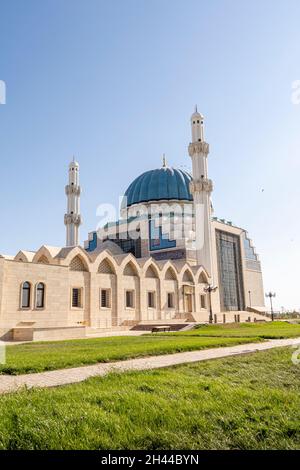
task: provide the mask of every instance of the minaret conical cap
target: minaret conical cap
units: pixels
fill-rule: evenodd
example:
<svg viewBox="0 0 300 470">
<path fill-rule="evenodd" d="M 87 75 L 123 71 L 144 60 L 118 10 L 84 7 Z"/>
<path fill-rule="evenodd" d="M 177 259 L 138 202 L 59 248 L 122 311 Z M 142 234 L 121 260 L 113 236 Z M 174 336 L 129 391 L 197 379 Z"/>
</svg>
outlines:
<svg viewBox="0 0 300 470">
<path fill-rule="evenodd" d="M 191 121 L 192 120 L 196 118 L 204 119 L 204 116 L 200 113 L 198 111 L 197 105 L 195 105 L 195 110 L 191 117 Z"/>
</svg>

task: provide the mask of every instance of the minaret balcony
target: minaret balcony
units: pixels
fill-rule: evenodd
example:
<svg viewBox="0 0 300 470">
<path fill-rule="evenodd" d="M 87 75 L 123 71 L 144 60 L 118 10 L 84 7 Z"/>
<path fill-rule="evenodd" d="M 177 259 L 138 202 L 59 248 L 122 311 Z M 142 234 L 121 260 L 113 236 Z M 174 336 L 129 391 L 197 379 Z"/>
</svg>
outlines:
<svg viewBox="0 0 300 470">
<path fill-rule="evenodd" d="M 66 225 L 74 224 L 75 226 L 79 226 L 82 224 L 82 220 L 81 215 L 73 214 L 65 214 L 64 219 L 65 226 Z"/>
<path fill-rule="evenodd" d="M 213 190 L 213 183 L 211 179 L 208 179 L 202 178 L 198 180 L 193 179 L 190 183 L 190 190 L 192 194 L 194 194 L 198 192 L 204 192 L 211 193 Z"/>
<path fill-rule="evenodd" d="M 188 149 L 190 157 L 192 157 L 195 155 L 199 155 L 201 154 L 207 156 L 209 152 L 209 144 L 205 142 L 192 142 L 194 143 L 190 143 Z"/>
<path fill-rule="evenodd" d="M 65 192 L 67 196 L 70 195 L 80 196 L 81 192 L 81 187 L 77 185 L 67 185 L 65 188 Z"/>
</svg>

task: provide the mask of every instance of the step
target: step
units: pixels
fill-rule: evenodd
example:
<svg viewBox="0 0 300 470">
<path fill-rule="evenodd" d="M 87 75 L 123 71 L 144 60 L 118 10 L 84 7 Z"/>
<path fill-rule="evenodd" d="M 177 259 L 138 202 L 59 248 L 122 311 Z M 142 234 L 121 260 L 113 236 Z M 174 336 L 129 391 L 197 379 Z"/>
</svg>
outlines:
<svg viewBox="0 0 300 470">
<path fill-rule="evenodd" d="M 186 328 L 190 324 L 185 322 L 179 323 L 171 323 L 168 321 L 165 322 L 156 323 L 154 322 L 145 324 L 144 322 L 137 325 L 132 328 L 131 327 L 131 331 L 152 331 L 153 328 L 161 326 L 169 326 L 171 329 L 171 331 L 179 331 Z"/>
</svg>

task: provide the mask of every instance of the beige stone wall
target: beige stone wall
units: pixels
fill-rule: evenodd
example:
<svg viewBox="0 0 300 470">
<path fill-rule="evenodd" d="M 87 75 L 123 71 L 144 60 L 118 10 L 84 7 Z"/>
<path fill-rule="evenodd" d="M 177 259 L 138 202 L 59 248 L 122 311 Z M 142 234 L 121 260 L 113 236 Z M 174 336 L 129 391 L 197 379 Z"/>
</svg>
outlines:
<svg viewBox="0 0 300 470">
<path fill-rule="evenodd" d="M 0 317 L 1 319 L 2 306 L 3 300 L 3 296 L 4 278 L 4 274 L 5 262 L 4 258 L 0 258 Z"/>
<path fill-rule="evenodd" d="M 245 270 L 244 275 L 244 280 L 246 289 L 246 307 L 250 307 L 249 291 L 250 291 L 251 303 L 251 307 L 265 307 L 265 299 L 263 286 L 263 282 L 262 273 L 257 271 Z"/>
<path fill-rule="evenodd" d="M 141 318 L 140 305 L 140 281 L 138 276 L 132 276 L 122 275 L 121 272 L 118 278 L 119 289 L 118 306 L 118 325 L 121 325 L 124 321 L 129 320 L 129 321 L 138 320 Z M 133 291 L 133 298 L 134 302 L 132 307 L 126 307 L 126 291 Z"/>
<path fill-rule="evenodd" d="M 54 327 L 65 326 L 68 322 L 69 288 L 68 269 L 64 267 L 11 261 L 5 261 L 4 274 L 2 285 L 2 304 L 0 325 L 1 329 L 8 329 L 12 328 L 21 322 L 32 322 L 41 327 Z M 45 308 L 39 310 L 35 306 L 35 292 L 36 286 L 39 282 L 43 282 L 46 286 L 46 297 Z M 29 309 L 21 309 L 21 284 L 27 280 L 31 285 L 31 304 Z"/>
<path fill-rule="evenodd" d="M 178 281 L 174 280 L 170 280 L 162 279 L 161 298 L 161 319 L 170 320 L 176 318 L 176 314 L 179 310 L 179 304 L 178 285 Z M 172 308 L 168 308 L 167 298 L 169 292 L 173 295 L 174 307 Z"/>
<path fill-rule="evenodd" d="M 36 254 L 25 252 L 19 253 L 15 260 L 0 257 L 0 336 L 16 327 L 32 323 L 35 328 L 53 328 L 86 326 L 94 328 L 108 328 L 136 323 L 140 321 L 170 320 L 187 318 L 189 307 L 195 315 L 196 321 L 208 321 L 209 299 L 206 293 L 206 307 L 201 306 L 201 297 L 207 284 L 212 282 L 218 285 L 218 272 L 215 233 L 216 228 L 224 229 L 224 225 L 213 224 L 213 280 L 208 277 L 203 267 L 191 266 L 183 260 L 157 262 L 149 257 L 137 260 L 130 254 L 113 255 L 107 250 L 88 254 L 81 247 L 63 249 L 42 247 Z M 251 290 L 252 306 L 263 306 L 263 289 L 261 273 L 246 269 L 245 255 L 242 248 L 243 271 L 245 296 Z M 37 309 L 35 303 L 35 288 L 40 281 L 46 285 L 45 304 L 44 309 Z M 31 304 L 29 309 L 21 308 L 21 286 L 26 281 L 31 284 Z M 213 312 L 217 315 L 217 321 L 224 321 L 220 309 L 219 289 L 212 297 Z M 82 292 L 82 307 L 72 308 L 72 288 L 79 288 Z M 104 307 L 100 303 L 101 289 L 108 289 L 110 301 L 108 306 Z M 133 291 L 134 303 L 132 307 L 126 306 L 126 291 Z M 174 306 L 168 309 L 167 300 L 168 292 L 173 293 Z M 154 293 L 154 306 L 148 307 L 148 292 Z M 244 232 L 235 227 L 225 227 L 232 233 L 240 235 Z M 235 315 L 227 314 L 226 321 Z M 107 263 L 106 269 L 102 269 L 103 263 Z"/>
<path fill-rule="evenodd" d="M 44 250 L 39 250 L 38 256 L 34 256 L 32 262 L 26 261 L 26 257 L 22 257 L 22 261 L 10 260 L 0 258 L 0 328 L 3 333 L 15 327 L 30 326 L 30 322 L 34 328 L 53 328 L 87 326 L 94 328 L 109 328 L 133 323 L 142 320 L 149 321 L 175 319 L 185 312 L 184 285 L 189 285 L 193 291 L 193 310 L 199 307 L 199 293 L 202 288 L 198 281 L 200 273 L 204 273 L 203 268 L 191 268 L 186 264 L 167 261 L 158 264 L 150 258 L 137 260 L 131 255 L 112 256 L 108 251 L 90 257 L 80 248 L 62 252 L 64 256 L 52 256 Z M 31 284 L 31 306 L 25 309 L 21 307 L 21 286 L 26 281 Z M 39 282 L 45 283 L 45 305 L 43 309 L 37 309 L 35 303 L 35 289 Z M 72 307 L 72 288 L 79 288 L 82 293 L 82 305 L 79 309 Z M 107 307 L 101 306 L 100 298 L 102 289 L 108 289 L 110 302 Z M 112 270 L 110 274 L 99 272 L 100 263 L 104 260 L 109 262 Z M 126 291 L 132 291 L 134 296 L 134 305 L 130 307 L 126 306 Z M 174 293 L 174 307 L 167 308 L 167 292 Z M 154 306 L 148 306 L 148 292 L 154 294 Z M 72 267 L 75 257 L 77 260 L 75 271 Z M 174 279 L 169 279 L 170 275 L 169 269 L 171 267 Z M 76 268 L 81 264 L 82 270 Z M 189 278 L 187 283 L 185 276 Z M 42 259 L 43 263 L 37 261 Z"/>
<path fill-rule="evenodd" d="M 100 274 L 98 273 L 93 276 L 94 278 L 94 288 L 91 292 L 91 302 L 93 302 L 93 308 L 91 308 L 91 326 L 98 328 L 112 328 L 112 318 L 116 317 L 117 313 L 117 304 L 116 300 L 117 292 L 117 280 L 115 274 Z M 102 288 L 108 290 L 109 294 L 109 307 L 102 307 L 100 301 L 101 292 Z"/>
<path fill-rule="evenodd" d="M 65 309 L 67 305 L 68 305 L 68 325 L 73 326 L 79 325 L 77 326 L 83 325 L 90 326 L 90 273 L 86 272 L 82 272 L 68 271 L 68 278 L 69 276 L 68 285 L 69 298 L 67 304 L 65 304 Z M 71 300 L 72 288 L 78 288 L 82 289 L 83 295 L 83 308 L 73 308 L 71 305 Z"/>
</svg>

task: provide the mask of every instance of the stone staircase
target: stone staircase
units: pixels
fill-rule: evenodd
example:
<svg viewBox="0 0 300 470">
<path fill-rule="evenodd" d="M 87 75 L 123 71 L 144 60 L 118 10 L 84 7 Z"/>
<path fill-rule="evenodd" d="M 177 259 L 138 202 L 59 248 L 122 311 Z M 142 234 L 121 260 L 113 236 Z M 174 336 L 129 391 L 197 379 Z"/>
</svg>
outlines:
<svg viewBox="0 0 300 470">
<path fill-rule="evenodd" d="M 190 324 L 186 322 L 173 322 L 169 320 L 170 321 L 158 322 L 153 321 L 151 322 L 143 322 L 136 325 L 132 328 L 131 327 L 131 331 L 152 331 L 153 328 L 160 326 L 169 326 L 172 332 L 173 331 L 180 331 L 188 329 L 195 326 L 195 323 Z"/>
<path fill-rule="evenodd" d="M 128 331 L 131 329 L 127 326 L 113 326 L 109 328 L 94 328 L 90 327 L 86 328 L 86 336 L 90 337 L 92 336 L 96 336 L 103 333 L 114 332 Z"/>
</svg>

